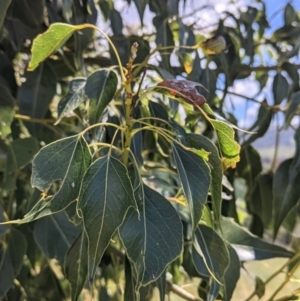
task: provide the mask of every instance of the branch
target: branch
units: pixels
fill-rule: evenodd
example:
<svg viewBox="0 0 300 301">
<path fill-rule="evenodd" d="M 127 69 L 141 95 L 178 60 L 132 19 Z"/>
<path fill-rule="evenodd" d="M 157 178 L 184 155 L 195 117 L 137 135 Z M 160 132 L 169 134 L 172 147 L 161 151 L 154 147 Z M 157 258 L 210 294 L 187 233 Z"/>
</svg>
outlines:
<svg viewBox="0 0 300 301">
<path fill-rule="evenodd" d="M 177 285 L 172 282 L 171 280 L 167 280 L 167 287 L 168 291 L 170 291 L 179 296 L 185 300 L 190 301 L 198 301 L 202 300 L 202 299 L 195 297 L 190 293 L 186 291 Z"/>
</svg>

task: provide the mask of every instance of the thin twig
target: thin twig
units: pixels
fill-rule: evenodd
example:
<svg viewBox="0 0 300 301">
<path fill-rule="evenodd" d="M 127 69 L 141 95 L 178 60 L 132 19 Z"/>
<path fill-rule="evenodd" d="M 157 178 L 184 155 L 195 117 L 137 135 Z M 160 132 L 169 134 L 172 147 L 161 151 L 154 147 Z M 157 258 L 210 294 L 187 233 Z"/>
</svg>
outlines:
<svg viewBox="0 0 300 301">
<path fill-rule="evenodd" d="M 171 280 L 167 280 L 167 287 L 168 291 L 170 291 L 179 296 L 185 300 L 190 301 L 198 301 L 203 300 L 199 298 L 194 296 L 190 293 L 186 291 L 177 285 L 172 282 Z"/>
</svg>

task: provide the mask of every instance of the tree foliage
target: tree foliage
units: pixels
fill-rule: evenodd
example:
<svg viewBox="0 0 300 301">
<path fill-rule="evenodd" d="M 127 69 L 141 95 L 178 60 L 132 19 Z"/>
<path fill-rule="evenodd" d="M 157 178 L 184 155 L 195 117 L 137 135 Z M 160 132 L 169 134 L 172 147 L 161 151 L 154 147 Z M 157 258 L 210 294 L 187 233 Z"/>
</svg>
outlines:
<svg viewBox="0 0 300 301">
<path fill-rule="evenodd" d="M 289 272 L 285 284 L 300 265 L 298 249 L 280 246 L 267 237 L 292 233 L 296 220 L 299 196 L 299 128 L 294 128 L 297 121 L 300 90 L 297 60 L 300 44 L 300 14 L 288 3 L 282 14 L 284 25 L 269 36 L 265 2 L 257 1 L 251 6 L 224 11 L 210 31 L 198 30 L 197 11 L 189 15 L 183 14 L 187 1 L 124 1 L 124 5 L 135 6 L 140 18 L 140 27 L 134 35 L 124 24 L 126 20 L 116 8 L 113 1 L 42 1 L 37 4 L 30 1 L 3 0 L 0 16 L 0 200 L 0 295 L 3 300 L 77 300 L 87 293 L 101 300 L 151 300 L 155 286 L 162 301 L 171 290 L 187 300 L 231 300 L 244 262 L 279 257 L 288 258 Z M 274 121 L 282 120 L 282 128 L 293 127 L 296 146 L 295 155 L 276 165 L 276 143 L 273 164 L 263 169 L 261 156 L 252 143 L 265 136 Z M 270 95 L 265 98 L 244 96 L 245 102 L 254 102 L 260 106 L 254 123 L 243 131 L 238 126 L 238 116 L 234 116 L 227 106 L 228 97 L 235 94 L 233 89 L 235 82 L 252 77 L 261 90 L 268 88 L 269 79 L 273 79 Z M 178 281 L 189 281 L 189 277 L 200 279 L 199 296 L 193 296 L 175 285 Z M 144 17 L 146 7 L 153 13 L 152 31 L 146 35 Z M 264 61 L 265 51 L 272 52 L 276 65 L 266 65 Z M 262 296 L 260 288 L 270 281 L 261 281 L 247 301 L 256 295 Z M 245 210 L 240 210 L 241 199 L 237 189 L 242 182 L 245 193 L 242 202 Z M 97 18 L 100 14 L 108 29 L 99 28 Z M 274 300 L 279 290 L 268 299 Z"/>
</svg>

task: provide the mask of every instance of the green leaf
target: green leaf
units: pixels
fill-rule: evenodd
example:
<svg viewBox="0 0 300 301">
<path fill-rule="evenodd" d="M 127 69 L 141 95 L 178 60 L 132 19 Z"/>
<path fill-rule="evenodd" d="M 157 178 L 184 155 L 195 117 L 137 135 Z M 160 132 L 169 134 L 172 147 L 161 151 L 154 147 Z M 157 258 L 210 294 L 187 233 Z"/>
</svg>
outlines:
<svg viewBox="0 0 300 301">
<path fill-rule="evenodd" d="M 138 204 L 139 215 L 133 208 L 129 211 L 123 224 L 119 229 L 120 237 L 126 250 L 128 257 L 133 264 L 135 269 L 136 279 L 136 290 L 142 285 L 146 285 L 158 279 L 164 271 L 167 265 L 178 257 L 182 249 L 183 238 L 182 231 L 182 225 L 177 213 L 173 206 L 161 195 L 144 184 L 141 188 L 136 190 L 136 197 Z"/>
<path fill-rule="evenodd" d="M 286 111 L 285 112 L 285 128 L 288 128 L 294 116 L 296 115 L 299 108 L 300 102 L 300 91 L 297 92 L 292 94 L 290 101 L 288 103 L 288 107 Z"/>
<path fill-rule="evenodd" d="M 13 285 L 14 281 L 14 270 L 13 266 L 8 249 L 6 248 L 2 245 L 0 245 L 0 298 L 2 298 L 8 291 Z"/>
<path fill-rule="evenodd" d="M 207 200 L 208 191 L 211 183 L 211 177 L 209 168 L 206 162 L 202 158 L 195 154 L 191 152 L 185 150 L 180 146 L 176 144 L 172 144 L 172 148 L 176 166 L 182 185 L 185 196 L 186 197 L 191 216 L 193 229 L 196 229 L 197 225 L 200 220 L 202 213 L 203 207 Z"/>
<path fill-rule="evenodd" d="M 95 161 L 88 169 L 83 179 L 78 200 L 78 204 L 77 208 L 81 214 L 88 241 L 88 270 L 90 282 L 92 281 L 97 267 L 113 235 L 123 222 L 126 214 L 130 207 L 136 208 L 136 204 L 132 186 L 129 177 L 126 167 L 118 160 L 111 156 L 107 155 Z"/>
<path fill-rule="evenodd" d="M 82 230 L 82 226 L 75 226 L 69 221 L 65 212 L 59 212 L 59 213 L 44 217 L 36 222 L 34 228 L 34 236 L 37 243 L 47 258 L 49 259 L 56 258 L 62 265 L 64 262 L 66 253 L 75 239 L 79 234 Z"/>
<path fill-rule="evenodd" d="M 145 8 L 147 4 L 148 0 L 133 0 L 136 6 L 137 10 L 138 11 L 141 23 L 143 26 L 143 19 Z"/>
<path fill-rule="evenodd" d="M 7 160 L 9 161 L 7 163 L 10 167 L 8 171 L 13 172 L 25 166 L 33 159 L 34 155 L 38 152 L 39 148 L 39 144 L 37 139 L 33 137 L 27 137 L 29 138 L 17 139 L 12 141 L 11 146 L 12 149 L 9 153 Z"/>
<path fill-rule="evenodd" d="M 299 168 L 300 160 L 299 153 L 298 156 L 293 159 L 289 159 L 282 162 L 279 166 L 275 173 L 274 177 L 273 186 L 273 194 L 274 198 L 273 202 L 274 220 L 275 218 L 274 231 L 274 237 L 276 237 L 278 231 L 280 226 L 291 209 L 298 203 L 300 196 L 299 186 L 300 176 Z"/>
<path fill-rule="evenodd" d="M 244 146 L 242 147 L 240 156 L 241 156 L 240 162 L 237 164 L 237 168 L 236 169 L 238 173 L 239 176 L 245 179 L 248 186 L 249 187 L 253 187 L 255 182 L 255 179 L 262 170 L 262 165 L 260 156 L 256 149 L 255 149 L 250 145 L 245 147 Z"/>
<path fill-rule="evenodd" d="M 15 277 L 16 276 L 20 273 L 22 265 L 23 265 L 24 256 L 26 255 L 27 245 L 27 241 L 24 235 L 18 230 L 12 227 L 11 228 L 8 237 L 8 250 L 14 270 Z"/>
<path fill-rule="evenodd" d="M 66 276 L 71 286 L 71 300 L 76 301 L 78 298 L 82 290 L 87 279 L 88 268 L 87 249 L 87 241 L 86 236 L 83 231 L 76 239 L 71 246 L 68 251 L 65 258 L 65 265 L 64 265 Z"/>
<path fill-rule="evenodd" d="M 226 171 L 227 168 L 234 168 L 236 167 L 236 163 L 239 162 L 240 158 L 239 153 L 240 155 L 240 145 L 235 141 L 234 136 L 235 134 L 233 128 L 228 125 L 224 122 L 211 119 L 210 118 L 210 122 L 214 128 L 216 132 L 220 146 L 220 147 L 222 154 L 222 159 L 223 167 Z"/>
<path fill-rule="evenodd" d="M 156 29 L 157 33 L 155 41 L 157 46 L 162 47 L 160 51 L 162 54 L 163 52 L 162 59 L 162 67 L 168 71 L 170 70 L 170 54 L 166 54 L 164 49 L 163 51 L 163 47 L 172 46 L 174 46 L 174 42 L 173 35 L 172 31 L 168 22 L 164 17 L 158 15 L 153 18 L 153 23 Z"/>
<path fill-rule="evenodd" d="M 233 219 L 222 217 L 222 225 L 223 235 L 226 240 L 232 245 L 237 253 L 241 261 L 261 260 L 278 257 L 290 257 L 294 254 L 285 249 L 274 244 L 269 243 L 256 236 L 252 234 L 246 229 L 235 223 Z"/>
<path fill-rule="evenodd" d="M 99 122 L 101 116 L 104 110 L 109 103 L 113 98 L 115 94 L 117 87 L 118 81 L 116 73 L 110 69 L 102 69 L 96 71 L 89 76 L 87 80 L 85 88 L 85 92 L 87 96 L 90 100 L 89 109 L 89 121 L 91 125 Z"/>
<path fill-rule="evenodd" d="M 194 134 L 189 134 L 188 136 L 191 147 L 198 149 L 203 149 L 210 152 L 208 164 L 211 166 L 211 178 L 212 176 L 210 187 L 211 195 L 212 199 L 213 213 L 215 218 L 215 222 L 220 225 L 221 210 L 222 198 L 222 175 L 223 177 L 222 168 L 222 162 L 217 149 L 215 145 L 209 139 L 202 135 Z"/>
<path fill-rule="evenodd" d="M 86 79 L 84 78 L 74 78 L 69 84 L 69 91 L 60 101 L 57 108 L 57 112 L 58 116 L 57 120 L 54 125 L 56 125 L 60 122 L 63 117 L 78 107 L 85 99 L 85 89 Z"/>
<path fill-rule="evenodd" d="M 0 17 L 0 32 L 2 28 L 2 26 L 3 25 L 6 15 L 6 13 L 10 5 L 12 0 L 1 0 L 0 3 L 1 8 Z"/>
<path fill-rule="evenodd" d="M 13 120 L 14 113 L 15 113 L 13 108 L 0 106 L 0 137 L 4 138 L 4 139 L 11 133 L 11 129 L 10 126 Z"/>
<path fill-rule="evenodd" d="M 268 130 L 272 120 L 273 114 L 272 110 L 271 109 L 267 109 L 264 105 L 261 105 L 258 114 L 257 119 L 253 125 L 247 130 L 256 132 L 254 134 L 250 134 L 249 138 L 244 142 L 243 141 L 243 146 L 246 146 L 250 144 L 257 139 L 264 136 L 267 130 Z M 267 100 L 265 100 L 261 103 L 266 104 L 267 104 Z"/>
<path fill-rule="evenodd" d="M 24 74 L 25 81 L 18 90 L 18 99 L 19 113 L 23 115 L 41 119 L 44 118 L 49 108 L 50 103 L 55 95 L 57 86 L 57 78 L 52 66 L 49 62 L 45 62 L 32 72 L 26 71 Z M 36 136 L 41 131 L 42 125 L 37 123 L 25 122 L 26 127 L 28 128 L 31 134 Z M 41 140 L 45 139 L 44 135 Z"/>
<path fill-rule="evenodd" d="M 0 224 L 0 240 L 2 236 L 8 231 L 9 227 L 6 225 L 2 225 Z M 5 213 L 3 208 L 1 204 L 0 207 L 0 223 L 3 223 L 7 220 L 5 218 L 4 215 Z"/>
<path fill-rule="evenodd" d="M 240 276 L 240 269 L 241 267 L 238 255 L 237 254 L 233 247 L 229 244 L 227 244 L 227 248 L 229 253 L 229 258 L 230 260 L 229 265 L 226 270 L 223 278 L 224 292 L 224 297 L 223 301 L 230 301 L 232 297 L 235 288 L 238 280 L 239 280 Z"/>
<path fill-rule="evenodd" d="M 31 184 L 35 187 L 42 191 L 47 191 L 54 182 L 59 180 L 61 183 L 60 188 L 54 196 L 51 202 L 51 208 L 52 212 L 58 212 L 66 207 L 78 197 L 82 177 L 91 162 L 91 155 L 87 144 L 83 137 L 78 135 L 58 140 L 42 148 L 33 161 Z"/>
<path fill-rule="evenodd" d="M 187 26 L 181 21 L 179 21 L 179 42 L 180 46 L 195 46 L 195 36 L 193 31 L 191 27 Z M 187 52 L 187 53 L 195 51 L 192 49 L 187 49 L 181 48 L 180 47 L 179 52 Z"/>
<path fill-rule="evenodd" d="M 268 227 L 271 221 L 272 217 L 272 210 L 269 209 L 273 207 L 273 195 L 272 190 L 273 178 L 271 174 L 261 174 L 256 177 L 254 187 L 251 192 L 249 198 L 249 202 L 250 212 L 258 216 L 263 224 L 264 228 Z"/>
<path fill-rule="evenodd" d="M 122 31 L 124 27 L 121 15 L 117 10 L 113 8 L 110 12 L 111 29 L 112 29 L 114 35 L 122 35 Z"/>
<path fill-rule="evenodd" d="M 199 224 L 195 232 L 195 236 L 193 244 L 193 249 L 192 254 L 196 269 L 197 269 L 200 274 L 202 268 L 195 264 L 199 262 L 196 259 L 198 255 L 202 258 L 206 268 L 214 279 L 221 283 L 225 272 L 229 264 L 229 256 L 226 244 L 220 236 L 211 228 L 201 224 Z"/>
<path fill-rule="evenodd" d="M 297 13 L 293 7 L 290 3 L 288 3 L 285 8 L 284 15 L 284 20 L 286 25 L 290 25 L 294 22 L 300 21 L 299 20 L 297 14 Z"/>
<path fill-rule="evenodd" d="M 59 23 L 55 23 L 50 26 L 48 30 L 42 34 L 39 35 L 34 39 L 31 51 L 32 53 L 31 60 L 28 67 L 28 71 L 32 71 L 37 68 L 39 64 L 45 60 L 63 46 L 64 44 L 71 36 L 75 31 L 83 29 L 87 26 L 81 25 L 75 26 L 67 24 Z"/>
<path fill-rule="evenodd" d="M 272 90 L 273 92 L 274 101 L 274 105 L 279 105 L 282 101 L 283 99 L 287 97 L 288 93 L 289 84 L 288 84 L 287 80 L 284 76 L 279 73 L 277 73 L 274 78 Z"/>
</svg>

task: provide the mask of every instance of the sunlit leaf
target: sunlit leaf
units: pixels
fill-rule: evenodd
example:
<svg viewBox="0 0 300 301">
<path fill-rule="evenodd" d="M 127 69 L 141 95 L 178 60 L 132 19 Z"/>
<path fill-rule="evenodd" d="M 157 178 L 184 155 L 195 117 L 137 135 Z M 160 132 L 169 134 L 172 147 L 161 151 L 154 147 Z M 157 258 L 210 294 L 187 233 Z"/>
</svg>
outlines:
<svg viewBox="0 0 300 301">
<path fill-rule="evenodd" d="M 89 109 L 89 120 L 91 125 L 99 122 L 101 116 L 104 110 L 109 103 L 113 98 L 115 94 L 117 87 L 118 81 L 116 73 L 110 69 L 102 69 L 96 71 L 89 76 L 86 83 L 85 88 L 85 92 L 87 96 L 90 100 Z"/>
<path fill-rule="evenodd" d="M 88 239 L 88 270 L 89 280 L 92 282 L 97 267 L 113 235 L 123 222 L 126 214 L 130 207 L 136 208 L 136 204 L 132 186 L 129 177 L 126 167 L 120 161 L 109 155 L 106 155 L 93 163 L 86 172 L 82 181 L 77 207 L 83 219 L 84 228 Z"/>
<path fill-rule="evenodd" d="M 58 105 L 57 110 L 58 117 L 56 123 L 55 121 L 55 125 L 59 123 L 63 117 L 78 107 L 85 99 L 85 90 L 86 79 L 84 78 L 74 78 L 69 84 L 69 91 L 60 101 Z"/>
<path fill-rule="evenodd" d="M 78 135 L 73 136 L 56 141 L 43 147 L 35 157 L 33 161 L 31 182 L 32 186 L 46 192 L 55 181 L 62 181 L 59 189 L 52 199 L 51 204 L 51 210 L 54 212 L 58 212 L 66 207 L 78 197 L 82 177 L 91 162 L 91 155 L 87 144 L 83 137 Z"/>
<path fill-rule="evenodd" d="M 176 166 L 182 185 L 184 193 L 186 197 L 192 220 L 192 226 L 194 230 L 197 226 L 202 214 L 202 209 L 207 200 L 208 191 L 210 186 L 211 180 L 210 170 L 206 162 L 202 158 L 191 152 L 185 150 L 180 146 L 176 144 L 172 144 L 172 148 Z"/>
<path fill-rule="evenodd" d="M 82 290 L 87 279 L 88 268 L 87 249 L 87 241 L 86 236 L 83 231 L 76 239 L 71 246 L 68 251 L 65 258 L 65 266 L 64 264 L 67 279 L 70 283 L 71 287 L 71 300 L 76 301 Z"/>
<path fill-rule="evenodd" d="M 47 31 L 39 35 L 34 39 L 31 51 L 32 55 L 28 68 L 29 71 L 32 71 L 38 67 L 38 65 L 46 59 L 64 45 L 64 44 L 71 36 L 75 31 L 80 30 L 85 28 L 85 25 L 79 25 L 75 26 L 63 23 L 53 23 Z"/>
<path fill-rule="evenodd" d="M 226 171 L 227 168 L 234 168 L 236 167 L 236 163 L 239 162 L 240 158 L 240 145 L 235 141 L 234 136 L 235 135 L 234 131 L 230 126 L 225 123 L 224 122 L 211 119 L 210 121 L 214 128 L 217 134 L 222 154 L 222 161 L 223 167 Z"/>
<path fill-rule="evenodd" d="M 120 237 L 126 250 L 128 257 L 133 264 L 136 273 L 137 289 L 141 286 L 157 280 L 164 271 L 167 265 L 178 257 L 181 251 L 183 242 L 181 222 L 176 211 L 172 205 L 161 195 L 144 184 L 140 189 L 136 190 L 136 197 L 138 204 L 139 215 L 133 208 L 129 211 L 123 224 L 119 229 Z"/>
</svg>

